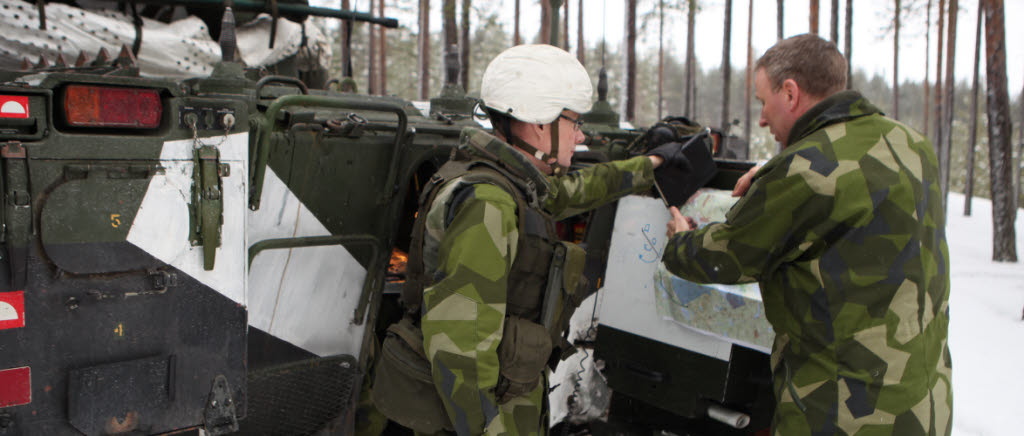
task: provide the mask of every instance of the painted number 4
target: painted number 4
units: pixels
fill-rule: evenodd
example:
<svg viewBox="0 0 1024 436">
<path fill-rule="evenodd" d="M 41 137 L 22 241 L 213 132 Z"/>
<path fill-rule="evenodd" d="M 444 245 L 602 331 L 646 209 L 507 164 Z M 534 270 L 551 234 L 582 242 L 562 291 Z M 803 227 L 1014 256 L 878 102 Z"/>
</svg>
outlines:
<svg viewBox="0 0 1024 436">
<path fill-rule="evenodd" d="M 113 229 L 114 228 L 118 228 L 121 224 L 120 214 L 111 214 L 110 217 L 110 223 Z"/>
</svg>

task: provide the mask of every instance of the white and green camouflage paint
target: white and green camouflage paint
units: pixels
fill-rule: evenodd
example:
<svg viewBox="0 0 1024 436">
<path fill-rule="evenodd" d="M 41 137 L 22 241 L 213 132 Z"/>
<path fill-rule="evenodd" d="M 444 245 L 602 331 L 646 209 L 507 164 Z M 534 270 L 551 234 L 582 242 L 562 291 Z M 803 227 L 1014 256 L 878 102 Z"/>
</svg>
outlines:
<svg viewBox="0 0 1024 436">
<path fill-rule="evenodd" d="M 671 237 L 663 259 L 670 272 L 699 283 L 760 283 L 766 314 L 777 334 L 771 355 L 777 404 L 772 431 L 779 435 L 949 435 L 952 415 L 951 360 L 947 344 L 949 281 L 949 256 L 944 232 L 945 218 L 939 189 L 937 161 L 930 141 L 912 129 L 886 117 L 856 92 L 847 91 L 831 96 L 798 119 L 788 147 L 759 170 L 750 189 L 727 214 L 726 221 Z"/>
<path fill-rule="evenodd" d="M 498 346 L 502 339 L 506 310 L 509 271 L 517 253 L 518 229 L 516 203 L 511 194 L 492 184 L 469 184 L 458 178 L 444 184 L 427 213 L 424 246 L 424 270 L 433 283 L 424 290 L 421 325 L 426 353 L 431 362 L 433 378 L 457 434 L 529 435 L 546 433 L 546 383 L 542 383 L 527 395 L 498 404 L 494 395 L 499 373 Z M 653 184 L 652 166 L 647 156 L 601 164 L 559 177 L 545 176 L 520 153 L 505 143 L 478 129 L 468 128 L 463 131 L 461 149 L 478 157 L 498 161 L 537 187 L 539 204 L 557 220 L 595 208 L 624 196 L 648 190 Z"/>
</svg>

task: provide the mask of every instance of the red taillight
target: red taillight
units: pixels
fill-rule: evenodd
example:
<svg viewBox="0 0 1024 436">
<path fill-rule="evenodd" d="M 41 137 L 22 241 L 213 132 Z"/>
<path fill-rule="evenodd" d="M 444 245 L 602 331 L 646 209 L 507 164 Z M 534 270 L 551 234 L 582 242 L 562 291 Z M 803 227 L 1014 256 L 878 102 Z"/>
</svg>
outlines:
<svg viewBox="0 0 1024 436">
<path fill-rule="evenodd" d="M 29 367 L 21 367 L 17 368 L 5 369 L 0 370 L 0 408 L 22 405 L 31 403 L 31 371 Z"/>
<path fill-rule="evenodd" d="M 68 124 L 78 127 L 149 128 L 159 127 L 162 115 L 162 104 L 157 90 L 147 89 L 91 86 L 83 85 L 69 85 L 66 90 L 64 104 Z"/>
</svg>

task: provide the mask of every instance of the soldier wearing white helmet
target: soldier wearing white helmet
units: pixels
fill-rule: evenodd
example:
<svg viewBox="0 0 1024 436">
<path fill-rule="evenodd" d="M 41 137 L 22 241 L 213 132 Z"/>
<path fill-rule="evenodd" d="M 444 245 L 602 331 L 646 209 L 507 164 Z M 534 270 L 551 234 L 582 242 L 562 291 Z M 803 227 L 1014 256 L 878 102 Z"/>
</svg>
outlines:
<svg viewBox="0 0 1024 436">
<path fill-rule="evenodd" d="M 550 167 L 552 174 L 565 174 L 574 146 L 582 141 L 580 116 L 592 108 L 593 88 L 585 68 L 573 57 L 563 50 L 549 45 L 522 45 L 504 51 L 489 64 L 482 78 L 481 97 L 497 134 L 511 144 L 527 152 L 538 161 L 542 170 Z M 551 144 L 550 151 L 542 151 L 533 144 Z M 562 120 L 570 121 L 575 129 L 560 128 Z"/>
<path fill-rule="evenodd" d="M 481 96 L 495 133 L 466 127 L 456 156 L 439 170 L 425 188 L 411 243 L 406 286 L 402 296 L 406 317 L 390 327 L 375 374 L 372 399 L 379 410 L 394 421 L 422 433 L 493 434 L 543 434 L 547 433 L 546 368 L 572 349 L 564 338 L 570 316 L 586 295 L 580 283 L 585 253 L 577 245 L 560 240 L 554 230 L 556 221 L 600 206 L 629 194 L 648 191 L 653 183 L 653 168 L 663 161 L 663 156 L 642 156 L 567 172 L 575 145 L 584 139 L 579 118 L 592 107 L 592 84 L 583 66 L 568 52 L 548 45 L 526 45 L 509 48 L 495 58 L 484 73 Z"/>
</svg>

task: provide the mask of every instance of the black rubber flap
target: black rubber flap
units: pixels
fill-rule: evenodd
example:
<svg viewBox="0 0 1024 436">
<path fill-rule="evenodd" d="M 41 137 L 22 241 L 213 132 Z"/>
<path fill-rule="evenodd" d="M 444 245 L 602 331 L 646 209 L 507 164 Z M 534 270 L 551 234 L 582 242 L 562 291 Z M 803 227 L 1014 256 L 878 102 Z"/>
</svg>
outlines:
<svg viewBox="0 0 1024 436">
<path fill-rule="evenodd" d="M 69 371 L 68 388 L 68 409 L 69 420 L 73 426 L 86 435 L 100 435 L 126 433 L 134 431 L 143 431 L 152 426 L 152 422 L 172 401 L 173 356 L 158 356 L 77 369 Z"/>
<path fill-rule="evenodd" d="M 248 415 L 240 421 L 240 435 L 271 435 L 280 436 L 313 434 L 328 427 L 347 428 L 352 424 L 345 421 L 351 414 L 360 386 L 362 374 L 354 357 L 346 355 L 318 358 L 252 371 L 248 375 Z"/>
</svg>

